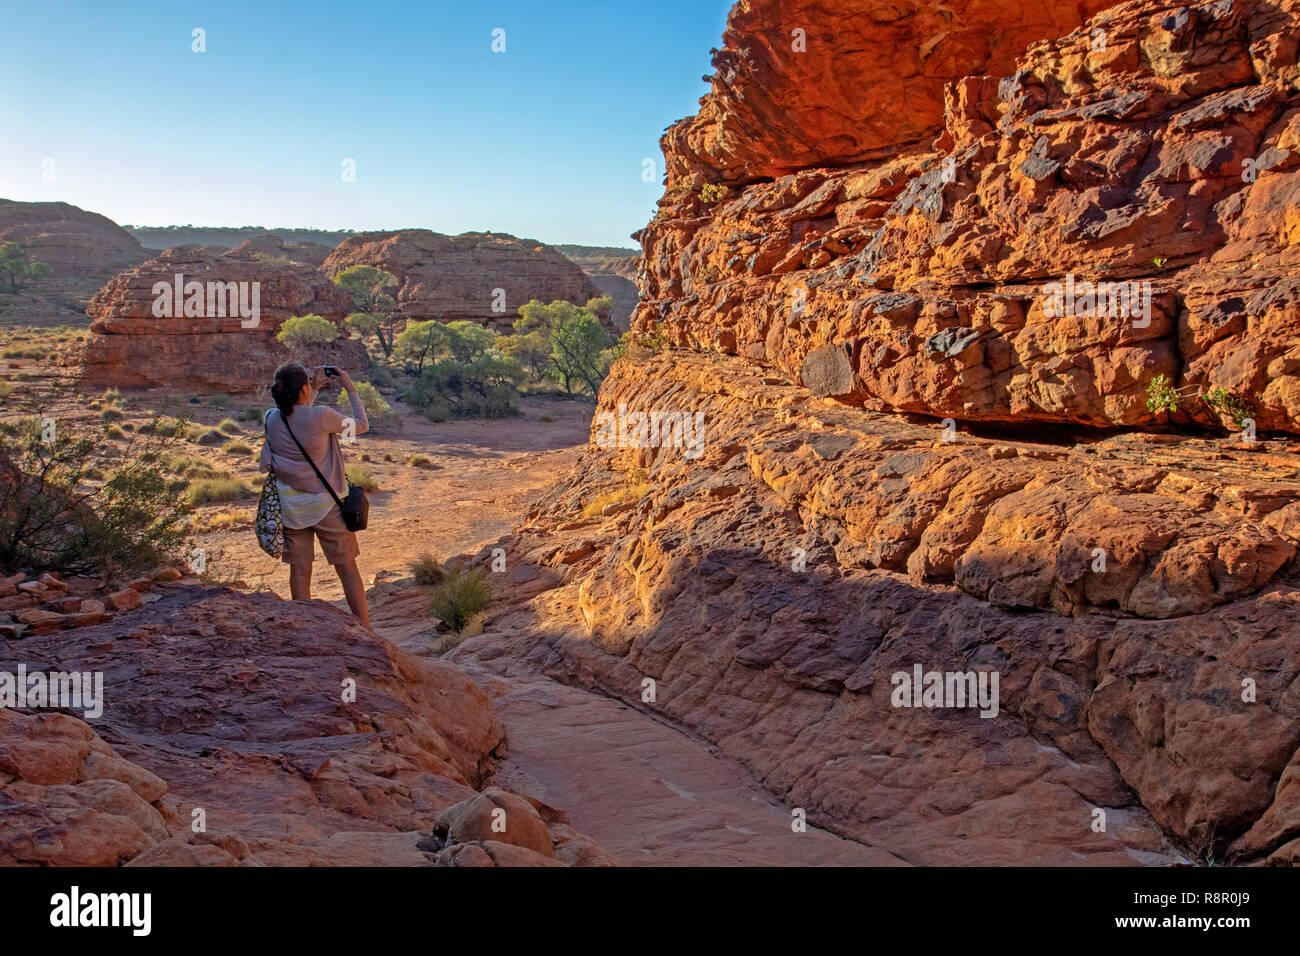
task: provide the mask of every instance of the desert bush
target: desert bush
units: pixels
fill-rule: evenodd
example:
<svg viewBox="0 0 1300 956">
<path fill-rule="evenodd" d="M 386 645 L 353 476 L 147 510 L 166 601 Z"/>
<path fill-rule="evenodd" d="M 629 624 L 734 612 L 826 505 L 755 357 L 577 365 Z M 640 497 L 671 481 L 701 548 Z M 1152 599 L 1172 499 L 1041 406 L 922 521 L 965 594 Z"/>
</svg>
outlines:
<svg viewBox="0 0 1300 956">
<path fill-rule="evenodd" d="M 238 421 L 245 422 L 261 422 L 262 410 L 255 406 L 247 406 L 237 417 Z"/>
<path fill-rule="evenodd" d="M 228 435 L 239 436 L 244 433 L 238 422 L 231 418 L 225 418 L 216 426 L 218 430 Z"/>
<path fill-rule="evenodd" d="M 252 454 L 254 450 L 252 446 L 245 442 L 237 439 L 232 439 L 221 446 L 224 453 L 235 455 L 248 455 Z"/>
<path fill-rule="evenodd" d="M 432 553 L 426 552 L 421 554 L 406 565 L 417 585 L 430 586 L 439 584 L 445 579 L 445 574 L 439 562 Z"/>
<path fill-rule="evenodd" d="M 227 436 L 217 429 L 208 428 L 204 426 L 195 426 L 189 430 L 186 437 L 188 441 L 204 446 L 219 445 L 227 441 Z"/>
<path fill-rule="evenodd" d="M 457 564 L 446 569 L 444 580 L 436 587 L 431 604 L 432 611 L 438 618 L 455 631 L 461 631 L 476 614 L 490 606 L 492 599 L 492 591 L 486 580 L 487 569 L 483 567 L 470 568 Z"/>
<path fill-rule="evenodd" d="M 407 458 L 406 464 L 410 467 L 424 469 L 430 469 L 434 466 L 432 460 L 427 456 L 420 454 L 413 454 Z"/>
<path fill-rule="evenodd" d="M 185 490 L 184 501 L 187 506 L 192 508 L 207 504 L 229 502 L 239 500 L 249 493 L 247 488 L 238 481 L 230 478 L 206 478 L 190 481 Z"/>
<path fill-rule="evenodd" d="M 116 408 L 109 407 L 103 409 L 98 416 L 102 422 L 114 422 L 124 420 L 125 414 Z"/>
<path fill-rule="evenodd" d="M 43 413 L 31 418 L 0 425 L 0 567 L 10 572 L 21 568 L 116 574 L 154 567 L 174 556 L 184 539 L 186 515 L 180 497 L 156 463 L 139 454 L 126 456 L 124 463 L 106 472 L 91 462 L 96 439 L 69 426 L 57 427 L 51 441 L 42 426 Z"/>
<path fill-rule="evenodd" d="M 638 483 L 629 487 L 617 489 L 599 495 L 587 502 L 583 507 L 581 513 L 584 518 L 589 518 L 599 516 L 607 506 L 630 503 L 639 500 L 644 497 L 649 486 L 644 483 Z"/>
<path fill-rule="evenodd" d="M 517 361 L 493 349 L 480 354 L 467 363 L 453 358 L 442 359 L 427 367 L 407 392 L 406 400 L 434 421 L 477 415 L 496 417 L 518 414 L 519 400 L 518 386 L 523 382 L 524 371 Z"/>
<path fill-rule="evenodd" d="M 109 425 L 104 432 L 105 436 L 112 440 L 121 440 L 126 438 L 126 433 L 122 428 L 116 425 Z"/>
<path fill-rule="evenodd" d="M 345 469 L 347 479 L 351 484 L 359 486 L 368 492 L 379 491 L 379 485 L 370 469 L 361 465 L 347 465 Z"/>
<path fill-rule="evenodd" d="M 7 399 L 12 394 L 16 387 L 14 384 L 7 382 L 0 382 L 0 400 Z"/>
</svg>

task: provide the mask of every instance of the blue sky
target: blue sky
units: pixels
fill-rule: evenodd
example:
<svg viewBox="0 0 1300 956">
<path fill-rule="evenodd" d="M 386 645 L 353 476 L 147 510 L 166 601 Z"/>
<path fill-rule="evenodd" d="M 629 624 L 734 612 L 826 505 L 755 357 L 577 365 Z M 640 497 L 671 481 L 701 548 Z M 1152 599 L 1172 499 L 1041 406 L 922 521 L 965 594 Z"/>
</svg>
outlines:
<svg viewBox="0 0 1300 956">
<path fill-rule="evenodd" d="M 628 235 L 650 219 L 663 187 L 658 137 L 671 122 L 695 112 L 710 67 L 708 49 L 719 44 L 731 0 L 404 0 L 282 2 L 239 0 L 206 3 L 46 0 L 8 5 L 0 38 L 0 197 L 26 201 L 62 200 L 125 223 L 373 229 L 421 227 L 449 233 L 489 229 L 556 243 L 634 246 Z M 192 52 L 194 28 L 206 31 L 206 53 Z M 504 29 L 506 52 L 492 52 L 493 30 Z M 356 182 L 343 182 L 343 160 L 355 160 Z M 645 158 L 655 159 L 655 179 L 641 179 Z"/>
</svg>

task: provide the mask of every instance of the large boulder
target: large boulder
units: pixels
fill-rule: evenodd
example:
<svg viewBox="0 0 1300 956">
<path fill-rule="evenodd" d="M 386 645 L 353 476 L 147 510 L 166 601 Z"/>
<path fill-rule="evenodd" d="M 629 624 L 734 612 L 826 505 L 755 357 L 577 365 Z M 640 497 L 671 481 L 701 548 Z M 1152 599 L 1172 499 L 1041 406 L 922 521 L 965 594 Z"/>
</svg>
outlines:
<svg viewBox="0 0 1300 956">
<path fill-rule="evenodd" d="M 349 296 L 317 268 L 324 258 L 324 248 L 310 243 L 284 244 L 274 235 L 253 238 L 230 250 L 212 246 L 179 246 L 115 277 L 96 294 L 87 311 L 92 319 L 91 331 L 78 358 L 86 385 L 247 393 L 266 387 L 276 367 L 292 356 L 276 337 L 286 318 L 314 313 L 339 323 L 352 308 Z M 358 377 L 370 366 L 364 346 L 341 327 L 339 340 L 297 356 L 308 363 L 339 365 Z M 164 285 L 174 289 L 177 276 L 205 285 L 200 314 L 190 315 L 175 307 L 175 295 L 170 296 L 170 315 L 158 315 L 157 303 Z M 251 314 L 256 283 L 258 315 L 245 317 L 236 307 L 234 291 L 224 300 L 211 295 L 210 289 L 229 283 L 246 291 L 246 312 Z"/>
<path fill-rule="evenodd" d="M 500 330 L 509 330 L 521 305 L 533 299 L 545 302 L 564 300 L 581 305 L 603 293 L 578 266 L 548 245 L 499 233 L 468 233 L 453 237 L 417 228 L 398 231 L 359 233 L 344 240 L 331 253 L 322 267 L 327 276 L 354 265 L 370 265 L 393 273 L 400 282 L 396 298 L 403 315 L 411 319 L 468 320 Z"/>
<path fill-rule="evenodd" d="M 324 602 L 288 602 L 268 593 L 248 594 L 181 581 L 160 586 L 156 602 L 103 625 L 0 642 L 0 672 L 101 672 L 103 713 L 0 710 L 0 864 L 89 865 L 431 865 L 446 843 L 430 844 L 431 833 L 448 808 L 503 804 L 510 812 L 508 829 L 485 837 L 546 853 L 553 844 L 537 810 L 517 796 L 481 796 L 505 730 L 486 694 L 458 668 L 441 661 L 411 656 Z M 473 815 L 462 814 L 450 844 L 480 839 Z M 577 835 L 562 826 L 556 840 L 572 843 Z M 506 855 L 502 865 L 531 861 Z"/>
</svg>

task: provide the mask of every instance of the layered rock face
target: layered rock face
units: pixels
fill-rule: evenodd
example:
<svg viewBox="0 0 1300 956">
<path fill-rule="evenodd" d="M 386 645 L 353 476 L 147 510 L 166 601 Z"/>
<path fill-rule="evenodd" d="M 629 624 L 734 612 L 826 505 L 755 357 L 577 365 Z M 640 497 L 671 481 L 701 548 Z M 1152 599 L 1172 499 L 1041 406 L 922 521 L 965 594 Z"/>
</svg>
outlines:
<svg viewBox="0 0 1300 956">
<path fill-rule="evenodd" d="M 943 108 L 911 108 L 862 62 L 890 43 L 848 44 L 851 36 L 886 37 L 871 14 L 885 4 L 833 4 L 858 30 L 832 31 L 798 55 L 768 28 L 732 37 L 717 58 L 720 72 L 699 116 L 675 125 L 664 138 L 670 180 L 659 218 L 642 232 L 647 272 L 639 318 L 643 328 L 659 323 L 675 343 L 747 355 L 854 405 L 969 420 L 1077 422 L 1097 426 L 1150 426 L 1168 415 L 1147 410 L 1147 385 L 1160 374 L 1191 396 L 1171 417 L 1217 427 L 1221 417 L 1194 393 L 1224 387 L 1245 403 L 1259 430 L 1300 431 L 1300 320 L 1290 208 L 1297 188 L 1295 10 L 1291 3 L 1233 2 L 1187 7 L 1161 3 L 1120 3 L 1058 40 L 1047 33 L 1001 75 L 978 75 L 979 57 L 928 75 L 947 84 Z M 889 150 L 864 159 L 880 138 L 845 104 L 843 90 L 858 87 L 882 125 L 901 124 Z M 798 21 L 789 3 L 738 4 L 732 25 Z M 931 27 L 920 13 L 901 22 L 920 39 Z M 769 114 L 792 102 L 787 124 Z M 1052 21 L 1069 27 L 1075 6 Z M 767 157 L 791 156 L 797 169 Z"/>
<path fill-rule="evenodd" d="M 881 3 L 752 0 L 736 5 L 711 96 L 664 138 L 670 178 L 660 217 L 644 229 L 642 298 L 633 329 L 666 335 L 672 349 L 633 348 L 605 382 L 587 456 L 507 541 L 507 604 L 451 656 L 506 673 L 538 672 L 601 691 L 688 728 L 747 765 L 773 794 L 826 828 L 921 864 L 1147 864 L 1189 861 L 1300 863 L 1300 712 L 1295 661 L 1300 658 L 1300 476 L 1294 395 L 1298 322 L 1291 271 L 1291 115 L 1300 24 L 1293 4 L 1114 5 L 1071 32 L 1094 8 L 1058 5 L 1028 25 L 1022 10 L 954 7 L 948 35 L 924 14 Z M 1195 391 L 1218 385 L 1248 401 L 1261 440 L 1240 442 Z M 1145 407 L 1147 382 L 1162 373 L 1189 397 L 1167 428 Z M 943 109 L 872 94 L 922 74 L 944 87 Z M 1096 282 L 1139 282 L 1134 303 L 1096 310 Z M 963 30 L 976 21 L 986 36 L 1021 35 L 1027 51 L 991 50 Z M 809 21 L 806 59 L 786 51 L 803 18 Z M 952 43 L 955 55 L 919 71 L 911 62 Z M 977 698 L 979 674 L 998 690 Z"/>
<path fill-rule="evenodd" d="M 350 297 L 318 269 L 326 250 L 312 243 L 284 244 L 272 235 L 246 241 L 232 250 L 208 246 L 179 246 L 115 277 L 96 294 L 87 311 L 92 319 L 91 332 L 78 357 L 86 385 L 247 393 L 267 386 L 276 367 L 292 356 L 276 337 L 285 319 L 314 312 L 339 323 L 351 309 Z M 341 328 L 340 338 L 330 345 L 317 347 L 299 358 L 313 364 L 333 364 L 358 374 L 370 367 L 364 347 Z M 189 309 L 190 296 L 183 283 L 202 283 L 202 293 Z M 165 309 L 156 307 L 161 294 L 169 297 Z M 183 276 L 180 295 L 175 294 L 177 276 Z M 170 295 L 159 283 L 172 286 Z"/>
<path fill-rule="evenodd" d="M 562 812 L 497 787 L 482 789 L 505 731 L 487 696 L 449 663 L 410 656 L 322 602 L 301 603 L 178 582 L 150 606 L 109 624 L 0 643 L 0 671 L 101 673 L 103 714 L 0 708 L 0 865 L 552 865 L 609 862 L 598 847 L 569 827 Z M 504 810 L 505 829 L 492 826 L 496 809 Z"/>
<path fill-rule="evenodd" d="M 331 253 L 322 268 L 327 276 L 353 265 L 372 265 L 394 274 L 401 282 L 396 297 L 399 308 L 410 319 L 470 320 L 502 331 L 509 331 L 520 306 L 533 299 L 542 301 L 567 300 L 581 305 L 602 293 L 580 268 L 549 246 L 504 234 L 470 233 L 452 237 L 425 230 L 413 230 L 361 233 L 345 239 Z"/>
<path fill-rule="evenodd" d="M 93 295 L 112 276 L 145 260 L 149 256 L 135 238 L 109 219 L 62 202 L 28 203 L 0 199 L 0 242 L 18 241 L 27 249 L 31 261 L 47 262 L 52 268 L 49 275 L 33 283 L 18 296 L 0 296 L 0 316 L 11 319 L 56 317 L 79 318 Z"/>
</svg>

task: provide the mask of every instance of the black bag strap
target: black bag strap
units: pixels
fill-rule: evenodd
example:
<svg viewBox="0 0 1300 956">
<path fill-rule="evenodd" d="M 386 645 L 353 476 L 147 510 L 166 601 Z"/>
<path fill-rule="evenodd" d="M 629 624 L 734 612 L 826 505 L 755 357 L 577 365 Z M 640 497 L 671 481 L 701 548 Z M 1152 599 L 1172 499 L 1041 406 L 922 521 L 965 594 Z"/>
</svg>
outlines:
<svg viewBox="0 0 1300 956">
<path fill-rule="evenodd" d="M 300 443 L 296 438 L 288 424 L 287 417 L 280 413 L 280 419 L 285 426 L 294 442 L 314 471 L 341 510 L 343 509 L 343 503 L 334 491 L 319 469 Z"/>
</svg>

